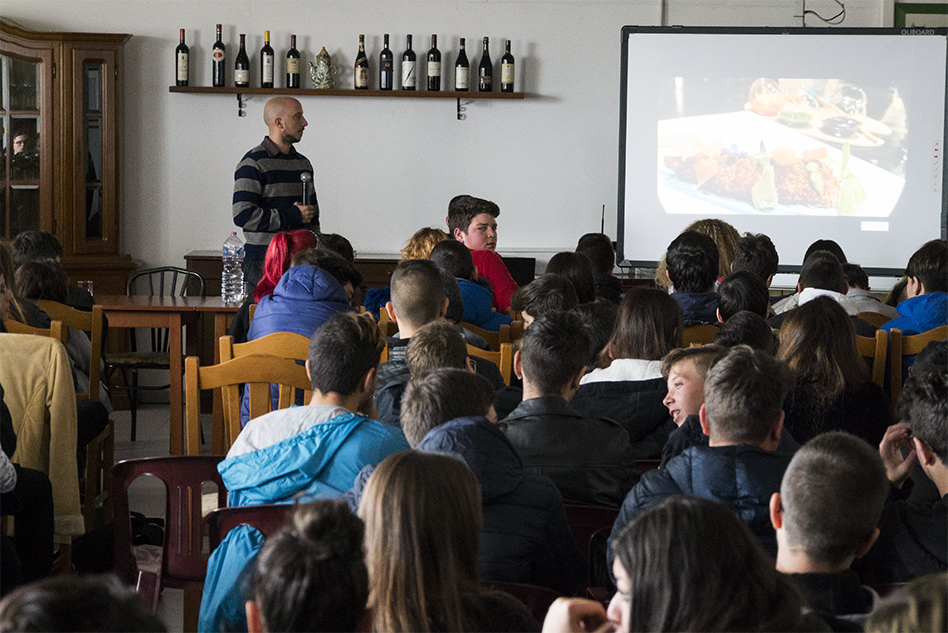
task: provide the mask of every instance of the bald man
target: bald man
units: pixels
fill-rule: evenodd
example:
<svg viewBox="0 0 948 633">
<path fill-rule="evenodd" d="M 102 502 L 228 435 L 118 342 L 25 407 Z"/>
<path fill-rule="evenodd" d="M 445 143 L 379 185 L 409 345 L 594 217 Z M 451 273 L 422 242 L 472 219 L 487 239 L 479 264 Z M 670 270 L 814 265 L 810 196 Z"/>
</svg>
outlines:
<svg viewBox="0 0 948 633">
<path fill-rule="evenodd" d="M 233 219 L 235 224 L 243 229 L 245 241 L 244 277 L 251 290 L 262 276 L 262 266 L 268 245 L 276 232 L 307 228 L 319 233 L 319 214 L 313 181 L 313 168 L 309 160 L 295 150 L 294 144 L 300 141 L 307 123 L 300 102 L 291 97 L 275 97 L 267 102 L 264 108 L 264 119 L 269 132 L 261 143 L 246 154 L 236 168 L 233 201 Z M 309 174 L 309 205 L 303 205 L 301 173 Z"/>
</svg>

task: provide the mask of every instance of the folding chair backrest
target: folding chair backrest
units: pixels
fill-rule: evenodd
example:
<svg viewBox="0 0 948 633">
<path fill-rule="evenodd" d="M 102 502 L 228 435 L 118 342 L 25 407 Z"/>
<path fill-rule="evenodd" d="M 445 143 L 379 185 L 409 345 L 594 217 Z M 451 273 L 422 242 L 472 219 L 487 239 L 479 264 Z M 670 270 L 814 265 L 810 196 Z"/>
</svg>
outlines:
<svg viewBox="0 0 948 633">
<path fill-rule="evenodd" d="M 88 393 L 77 393 L 77 398 L 82 399 L 98 400 L 103 340 L 103 307 L 98 305 L 92 307 L 92 311 L 79 310 L 58 302 L 45 300 L 37 300 L 36 304 L 54 319 L 61 322 L 65 327 L 85 332 L 90 336 L 91 350 Z"/>
<path fill-rule="evenodd" d="M 222 396 L 225 452 L 231 446 L 241 430 L 239 385 L 244 384 L 249 391 L 250 420 L 271 411 L 270 383 L 280 384 L 278 409 L 286 408 L 294 404 L 295 389 L 303 390 L 306 403 L 311 397 L 311 386 L 305 368 L 291 359 L 266 354 L 253 354 L 238 357 L 216 365 L 201 368 L 198 357 L 189 357 L 185 360 L 186 442 L 187 455 L 200 455 L 200 390 L 221 388 Z"/>
<path fill-rule="evenodd" d="M 868 337 L 856 336 L 857 350 L 861 356 L 871 360 L 871 372 L 872 380 L 881 387 L 883 386 L 886 366 L 887 347 L 888 341 L 888 333 L 884 330 L 879 329 L 876 333 L 874 337 Z"/>
<path fill-rule="evenodd" d="M 497 365 L 506 384 L 509 386 L 511 381 L 513 351 L 511 343 L 501 343 L 499 351 L 495 352 L 480 349 L 468 344 L 467 347 L 469 356 L 489 360 Z"/>
</svg>

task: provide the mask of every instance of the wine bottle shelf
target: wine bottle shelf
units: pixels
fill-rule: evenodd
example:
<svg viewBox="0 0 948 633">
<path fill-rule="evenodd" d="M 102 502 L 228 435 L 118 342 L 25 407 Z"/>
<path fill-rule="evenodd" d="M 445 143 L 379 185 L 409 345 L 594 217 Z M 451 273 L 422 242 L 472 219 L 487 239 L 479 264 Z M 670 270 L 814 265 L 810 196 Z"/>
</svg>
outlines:
<svg viewBox="0 0 948 633">
<path fill-rule="evenodd" d="M 168 92 L 177 93 L 216 94 L 250 94 L 320 96 L 371 97 L 421 98 L 476 99 L 512 99 L 517 100 L 525 98 L 525 93 L 519 92 L 508 93 L 498 92 L 454 91 L 361 90 L 349 89 L 308 89 L 262 88 L 210 87 L 170 86 Z"/>
</svg>

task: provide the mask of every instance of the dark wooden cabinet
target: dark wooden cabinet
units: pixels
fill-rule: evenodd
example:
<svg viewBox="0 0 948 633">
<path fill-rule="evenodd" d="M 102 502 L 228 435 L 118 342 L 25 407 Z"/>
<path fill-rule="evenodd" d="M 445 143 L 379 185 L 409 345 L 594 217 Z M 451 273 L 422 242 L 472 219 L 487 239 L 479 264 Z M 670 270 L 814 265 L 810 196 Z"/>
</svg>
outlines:
<svg viewBox="0 0 948 633">
<path fill-rule="evenodd" d="M 64 248 L 62 263 L 71 281 L 93 280 L 96 292 L 124 293 L 127 274 L 137 266 L 121 248 L 121 139 L 123 104 L 123 48 L 130 35 L 46 32 L 33 32 L 0 20 L 0 116 L 3 122 L 3 162 L 0 173 L 0 242 L 8 244 L 22 230 L 39 229 L 54 233 Z"/>
</svg>

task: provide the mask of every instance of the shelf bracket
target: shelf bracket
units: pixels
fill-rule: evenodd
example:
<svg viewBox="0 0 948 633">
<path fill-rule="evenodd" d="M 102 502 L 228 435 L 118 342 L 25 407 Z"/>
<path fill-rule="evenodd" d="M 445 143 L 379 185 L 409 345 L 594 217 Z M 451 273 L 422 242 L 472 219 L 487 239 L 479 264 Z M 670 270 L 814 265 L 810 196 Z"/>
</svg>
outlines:
<svg viewBox="0 0 948 633">
<path fill-rule="evenodd" d="M 463 106 L 460 96 L 457 99 L 457 120 L 461 121 L 466 119 L 466 105 L 471 103 L 471 100 L 465 100 Z"/>
<path fill-rule="evenodd" d="M 246 116 L 245 107 L 245 103 L 242 94 L 239 93 L 236 95 L 238 104 L 238 117 L 242 117 Z"/>
</svg>

